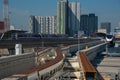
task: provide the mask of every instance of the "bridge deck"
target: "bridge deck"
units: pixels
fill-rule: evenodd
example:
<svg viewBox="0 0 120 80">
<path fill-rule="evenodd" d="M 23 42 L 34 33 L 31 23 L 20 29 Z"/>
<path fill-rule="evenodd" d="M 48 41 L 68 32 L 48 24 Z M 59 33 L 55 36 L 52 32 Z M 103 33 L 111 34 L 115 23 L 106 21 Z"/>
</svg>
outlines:
<svg viewBox="0 0 120 80">
<path fill-rule="evenodd" d="M 96 79 L 96 75 L 97 71 L 96 70 L 91 63 L 84 52 L 80 52 L 79 54 L 80 60 L 81 64 L 80 62 L 82 68 L 83 74 L 84 72 L 84 76 L 87 80 L 87 78 L 91 78 Z"/>
</svg>

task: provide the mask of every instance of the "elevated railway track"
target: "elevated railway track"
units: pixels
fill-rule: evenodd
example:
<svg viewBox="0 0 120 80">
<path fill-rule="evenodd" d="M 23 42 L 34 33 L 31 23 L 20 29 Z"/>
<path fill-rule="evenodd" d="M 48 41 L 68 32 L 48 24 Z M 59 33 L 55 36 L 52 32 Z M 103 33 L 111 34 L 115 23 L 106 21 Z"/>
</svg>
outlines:
<svg viewBox="0 0 120 80">
<path fill-rule="evenodd" d="M 64 57 L 60 49 L 56 48 L 57 49 L 53 49 L 55 50 L 55 54 L 58 56 L 54 57 L 56 58 L 52 60 L 45 63 L 46 64 L 36 66 L 36 67 L 29 69 L 23 71 L 18 73 L 6 78 L 2 79 L 3 80 L 14 80 L 12 79 L 16 80 L 20 80 L 18 79 L 23 80 L 39 80 L 37 79 L 42 80 L 47 80 L 51 77 L 48 75 L 53 75 L 60 70 L 61 70 L 62 66 L 63 68 L 63 63 Z M 38 51 L 37 53 L 41 52 L 42 51 Z"/>
<path fill-rule="evenodd" d="M 10 49 L 11 48 L 15 48 L 15 44 L 22 44 L 23 48 L 39 47 L 55 47 L 60 45 L 63 44 L 65 45 L 78 44 L 78 39 L 70 38 L 45 38 L 41 39 L 28 39 L 14 40 L 0 40 L 0 48 L 6 48 Z M 80 39 L 79 42 L 81 43 L 85 43 L 100 40 L 98 39 Z"/>
<path fill-rule="evenodd" d="M 29 78 L 29 80 L 33 80 L 37 78 L 39 78 L 41 80 L 45 80 L 51 77 L 57 72 L 58 72 L 63 68 L 63 64 L 64 58 L 66 55 L 66 51 L 68 55 L 71 52 L 67 52 L 72 50 L 70 49 L 74 49 L 74 51 L 76 47 L 74 46 L 75 47 L 71 46 L 70 46 L 66 48 L 68 48 L 67 50 L 65 47 L 65 50 L 61 49 L 55 48 L 50 52 L 53 52 L 55 55 L 56 53 L 55 58 L 51 59 L 53 60 L 48 61 L 44 64 L 40 65 L 42 64 L 39 65 L 38 63 L 36 63 L 36 65 L 32 64 L 31 68 L 23 69 L 20 71 L 16 71 L 18 72 L 14 73 L 9 74 L 8 78 L 6 75 L 7 78 L 3 79 L 4 80 L 8 80 L 10 78 Z M 96 78 L 97 71 L 96 70 L 91 64 L 89 60 L 88 61 L 87 57 L 90 58 L 90 56 L 86 56 L 85 54 L 87 53 L 85 51 L 81 51 L 82 53 L 83 54 L 79 53 L 78 52 L 79 61 L 81 65 L 82 70 L 84 74 L 84 76 L 86 79 L 87 80 L 88 78 L 92 80 L 95 80 Z M 44 49 L 37 50 L 37 53 L 36 54 L 32 54 L 32 53 L 29 55 L 33 55 L 33 59 L 36 61 L 34 62 L 39 62 L 40 57 L 41 59 L 40 55 L 44 54 L 44 52 L 46 53 L 50 51 L 46 49 L 48 48 L 42 48 Z M 98 50 L 95 47 L 92 51 L 92 52 L 86 54 L 94 55 L 98 53 L 97 52 Z M 15 71 L 15 68 L 11 70 L 13 70 L 13 72 L 20 69 L 25 67 L 18 68 L 18 66 L 21 66 L 19 65 L 15 65 L 17 66 L 16 69 L 17 68 Z M 6 67 L 11 66 L 12 69 L 13 68 L 12 66 L 16 67 L 12 64 L 7 65 L 6 63 Z M 99 49 L 104 48 L 101 44 L 99 47 Z M 17 63 L 19 62 L 15 60 L 16 64 Z M 26 63 L 21 63 L 25 65 L 26 65 Z M 94 43 L 90 43 L 88 46 L 91 44 L 92 44 Z M 96 45 L 100 44 L 99 42 L 98 44 L 94 44 Z M 24 62 L 26 61 L 26 58 L 24 58 L 25 61 Z M 94 52 L 96 52 L 97 53 L 93 53 Z M 27 57 L 29 58 L 28 55 Z M 12 59 L 14 60 L 13 57 Z M 9 70 L 4 70 L 7 71 Z M 105 45 L 104 43 L 103 45 Z M 25 55 L 24 53 L 23 55 Z M 63 55 L 64 53 L 64 57 Z M 17 74 L 15 73 L 19 73 Z M 31 61 L 31 58 L 30 59 Z M 27 63 L 28 65 L 28 62 Z"/>
</svg>

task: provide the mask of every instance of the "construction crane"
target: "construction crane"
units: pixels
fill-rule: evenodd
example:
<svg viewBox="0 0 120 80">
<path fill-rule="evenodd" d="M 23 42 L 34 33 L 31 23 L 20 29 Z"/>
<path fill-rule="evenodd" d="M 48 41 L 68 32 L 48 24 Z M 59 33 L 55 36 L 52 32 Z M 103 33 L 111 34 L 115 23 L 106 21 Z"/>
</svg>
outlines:
<svg viewBox="0 0 120 80">
<path fill-rule="evenodd" d="M 3 15 L 4 19 L 4 32 L 10 30 L 9 19 L 9 11 L 8 4 L 8 0 L 4 0 Z"/>
</svg>

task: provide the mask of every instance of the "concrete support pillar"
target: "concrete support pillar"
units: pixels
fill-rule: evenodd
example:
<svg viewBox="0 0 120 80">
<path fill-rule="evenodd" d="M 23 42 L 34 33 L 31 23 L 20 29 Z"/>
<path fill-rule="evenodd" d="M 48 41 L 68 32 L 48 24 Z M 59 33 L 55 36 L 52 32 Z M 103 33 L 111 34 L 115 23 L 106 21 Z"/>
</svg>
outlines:
<svg viewBox="0 0 120 80">
<path fill-rule="evenodd" d="M 50 72 L 48 72 L 49 78 L 51 76 Z"/>
<path fill-rule="evenodd" d="M 43 80 L 45 80 L 45 75 L 43 75 Z"/>
</svg>

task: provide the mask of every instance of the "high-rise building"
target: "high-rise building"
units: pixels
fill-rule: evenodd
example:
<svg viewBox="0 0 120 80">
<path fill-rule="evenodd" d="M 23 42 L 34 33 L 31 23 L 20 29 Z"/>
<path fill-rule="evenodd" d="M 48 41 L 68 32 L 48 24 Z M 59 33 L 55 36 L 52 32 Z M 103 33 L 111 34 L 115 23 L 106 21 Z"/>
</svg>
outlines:
<svg viewBox="0 0 120 80">
<path fill-rule="evenodd" d="M 80 28 L 80 3 L 78 2 L 68 2 L 68 0 L 59 0 L 57 4 L 57 16 L 45 16 L 47 17 L 41 16 L 31 16 L 30 19 L 30 24 L 31 28 L 30 28 L 31 30 L 30 31 L 34 33 L 49 34 L 66 34 L 70 36 L 72 36 L 78 32 Z"/>
<path fill-rule="evenodd" d="M 89 19 L 88 15 L 81 15 L 80 18 L 81 19 L 80 26 L 80 30 L 85 32 L 84 33 L 84 34 L 89 35 L 89 31 L 88 33 L 89 30 L 88 27 L 89 29 L 88 21 L 88 17 Z"/>
<path fill-rule="evenodd" d="M 39 24 L 37 18 L 36 20 L 36 16 L 30 16 L 30 32 L 33 33 L 39 33 L 39 29 L 37 28 L 39 28 Z"/>
<path fill-rule="evenodd" d="M 69 2 L 66 0 L 59 0 L 58 4 L 56 5 L 58 5 L 57 12 L 57 21 L 58 33 L 61 34 L 69 34 L 67 35 L 72 36 L 76 33 L 77 33 L 80 27 L 80 3 L 78 2 Z"/>
<path fill-rule="evenodd" d="M 75 33 L 76 35 L 80 28 L 80 3 L 78 2 L 69 2 L 69 6 L 68 10 L 69 8 L 68 15 L 68 29 L 69 33 L 67 33 L 71 36 L 73 36 Z"/>
<path fill-rule="evenodd" d="M 30 24 L 31 28 L 30 32 L 34 33 L 47 34 L 57 34 L 56 29 L 57 23 L 56 25 L 57 21 L 56 23 L 57 17 L 55 16 L 31 16 L 30 19 Z"/>
<path fill-rule="evenodd" d="M 109 33 L 110 35 L 111 29 L 111 23 L 109 22 L 102 22 L 101 25 L 101 29 L 106 29 L 108 35 Z"/>
<path fill-rule="evenodd" d="M 98 17 L 94 15 L 96 14 L 90 14 L 88 15 L 81 15 L 80 29 L 81 31 L 85 31 L 83 32 L 88 36 L 93 36 L 98 30 Z"/>
<path fill-rule="evenodd" d="M 67 25 L 68 21 L 67 19 L 68 7 L 68 1 L 66 0 L 59 0 L 57 4 L 57 28 L 58 26 L 57 30 L 58 34 L 66 34 L 66 31 L 68 27 Z"/>
<path fill-rule="evenodd" d="M 98 30 L 98 16 L 95 16 L 95 14 L 89 14 L 89 18 L 88 21 L 89 19 L 88 23 L 89 27 L 88 26 L 88 31 L 90 36 L 94 35 Z"/>
</svg>

